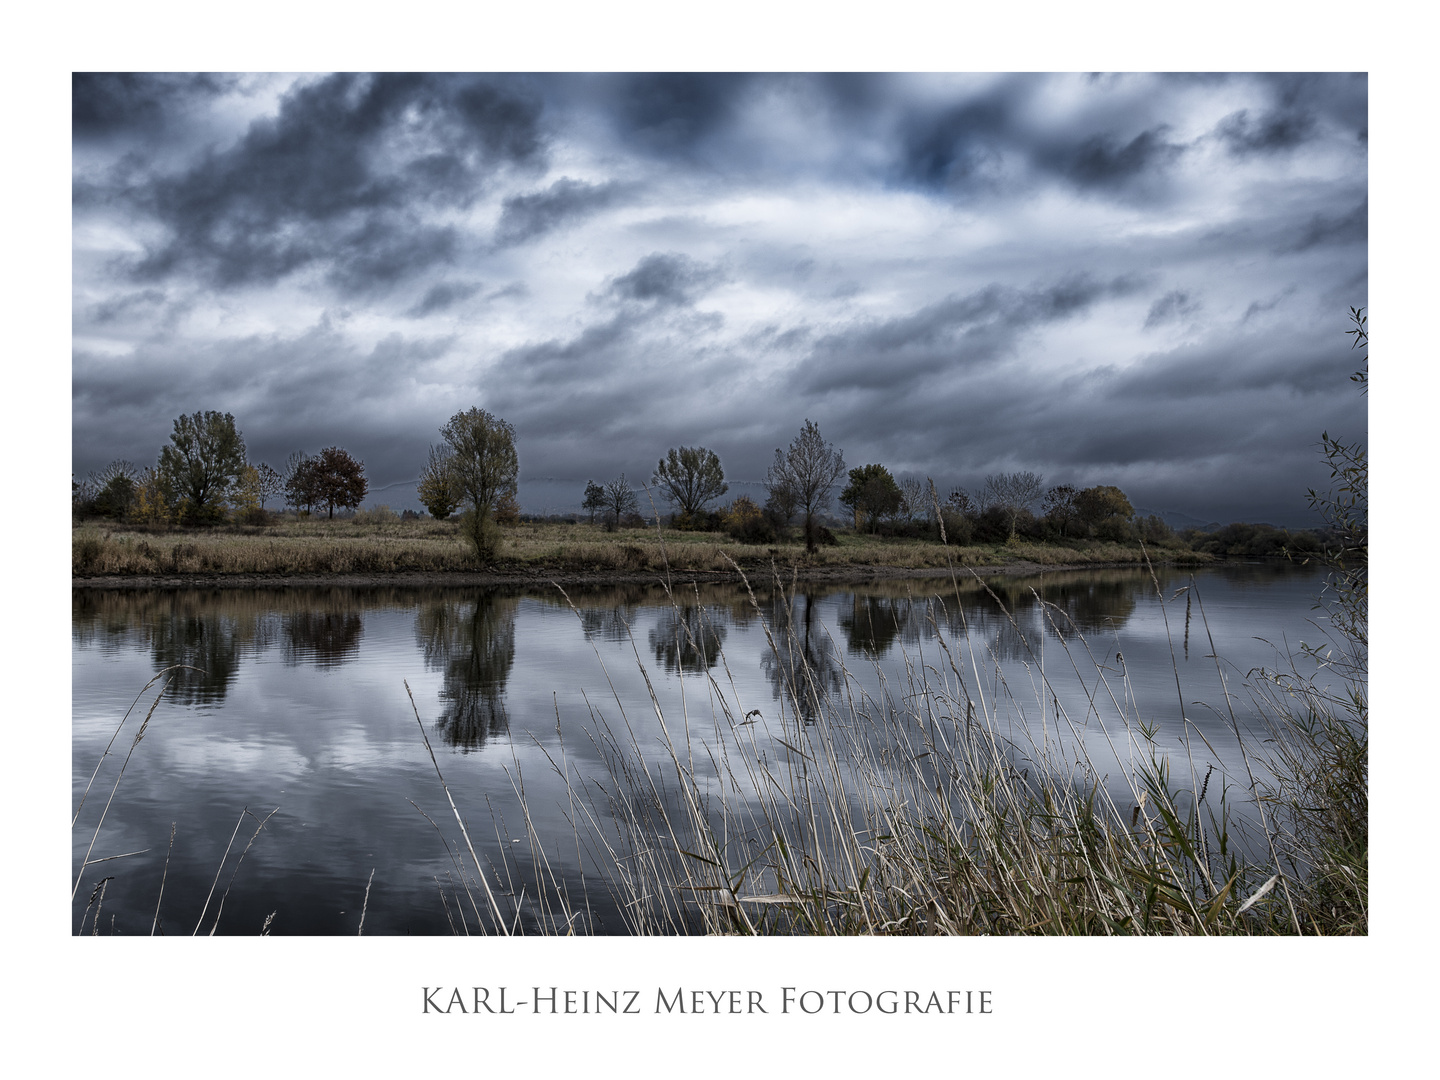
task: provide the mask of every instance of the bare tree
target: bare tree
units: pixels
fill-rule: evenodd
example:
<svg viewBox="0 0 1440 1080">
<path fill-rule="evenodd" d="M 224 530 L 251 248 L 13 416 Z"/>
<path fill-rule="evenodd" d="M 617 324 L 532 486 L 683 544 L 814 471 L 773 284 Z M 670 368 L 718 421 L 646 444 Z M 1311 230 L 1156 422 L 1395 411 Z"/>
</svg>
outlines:
<svg viewBox="0 0 1440 1080">
<path fill-rule="evenodd" d="M 282 490 L 287 504 L 296 508 L 308 511 L 316 501 L 309 489 L 309 480 L 307 464 L 311 456 L 304 451 L 296 450 L 289 455 L 282 473 Z"/>
<path fill-rule="evenodd" d="M 268 500 L 281 494 L 284 489 L 284 480 L 280 473 L 266 463 L 262 462 L 257 466 L 258 492 L 262 509 Z"/>
<path fill-rule="evenodd" d="M 793 497 L 793 504 L 804 514 L 804 528 L 807 550 L 812 553 L 817 550 L 818 516 L 829 504 L 831 489 L 846 470 L 842 453 L 824 440 L 815 424 L 807 419 L 801 432 L 786 451 L 777 448 L 774 461 L 767 473 L 766 484 L 773 501 L 778 495 Z"/>
<path fill-rule="evenodd" d="M 1066 537 L 1078 518 L 1077 505 L 1078 489 L 1068 483 L 1051 487 L 1046 493 L 1042 505 L 1042 513 L 1059 530 L 1062 537 Z"/>
<path fill-rule="evenodd" d="M 902 495 L 900 513 L 910 520 L 921 519 L 928 522 L 934 518 L 934 511 L 930 500 L 921 481 L 917 477 L 912 476 L 899 479 L 898 485 Z"/>
<path fill-rule="evenodd" d="M 607 528 L 613 531 L 628 514 L 638 513 L 638 500 L 623 474 L 606 484 L 604 488 L 604 500 L 603 504 Z"/>
<path fill-rule="evenodd" d="M 950 491 L 946 499 L 945 508 L 960 516 L 972 519 L 977 518 L 981 510 L 963 487 L 956 487 Z"/>
<path fill-rule="evenodd" d="M 1019 515 L 1039 499 L 1044 490 L 1043 476 L 1030 471 L 988 475 L 981 490 L 981 501 L 984 508 L 997 507 L 1003 508 L 1007 520 L 1010 538 L 1014 539 Z"/>
</svg>

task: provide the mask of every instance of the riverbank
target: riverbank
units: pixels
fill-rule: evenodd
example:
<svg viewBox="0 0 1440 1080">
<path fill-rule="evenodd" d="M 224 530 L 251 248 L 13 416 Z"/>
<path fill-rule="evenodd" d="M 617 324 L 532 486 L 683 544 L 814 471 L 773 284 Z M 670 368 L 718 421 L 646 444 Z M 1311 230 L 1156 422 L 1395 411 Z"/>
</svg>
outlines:
<svg viewBox="0 0 1440 1080">
<path fill-rule="evenodd" d="M 200 586 L 254 588 L 314 585 L 439 585 L 506 586 L 554 582 L 564 585 L 671 582 L 676 583 L 740 581 L 736 567 L 752 580 L 850 581 L 948 575 L 951 567 L 993 574 L 1023 574 L 1052 570 L 1142 565 L 1145 561 L 1201 565 L 1214 559 L 1182 548 L 1150 548 L 1100 541 L 949 546 L 931 541 L 840 533 L 836 543 L 807 554 L 802 544 L 748 545 L 722 534 L 625 529 L 611 533 L 585 524 L 523 523 L 506 529 L 499 560 L 478 568 L 453 523 L 426 520 L 377 524 L 342 521 L 290 522 L 267 527 L 171 531 L 81 525 L 72 534 L 72 587 L 164 589 Z"/>
</svg>

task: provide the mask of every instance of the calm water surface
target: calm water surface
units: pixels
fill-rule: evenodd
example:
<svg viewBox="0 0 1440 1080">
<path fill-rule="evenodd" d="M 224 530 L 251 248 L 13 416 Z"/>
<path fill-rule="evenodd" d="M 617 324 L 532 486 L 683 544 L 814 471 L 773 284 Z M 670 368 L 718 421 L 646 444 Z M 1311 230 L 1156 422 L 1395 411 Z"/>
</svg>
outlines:
<svg viewBox="0 0 1440 1080">
<path fill-rule="evenodd" d="M 100 933 L 148 934 L 156 923 L 165 934 L 209 933 L 274 934 L 356 934 L 385 934 L 463 933 L 459 879 L 450 851 L 460 837 L 421 734 L 423 728 L 480 852 L 509 900 L 533 895 L 534 856 L 517 792 L 520 788 L 552 874 L 589 903 L 592 931 L 621 934 L 626 928 L 571 827 L 574 806 L 557 771 L 610 784 L 597 732 L 629 727 L 646 761 L 662 775 L 669 763 L 649 695 L 651 686 L 674 735 L 688 718 L 694 744 L 716 744 L 715 733 L 757 709 L 778 736 L 785 722 L 832 723 L 821 697 L 906 700 L 919 672 L 953 682 L 952 656 L 971 690 L 1011 726 L 1025 722 L 1041 741 L 1058 735 L 1057 709 L 1066 714 L 1102 773 L 1113 778 L 1127 752 L 1107 685 L 1125 713 L 1158 725 L 1180 781 L 1188 783 L 1181 712 L 1215 749 L 1191 743 L 1197 769 L 1241 776 L 1221 672 L 1245 723 L 1247 672 L 1285 664 L 1277 651 L 1321 638 L 1313 603 L 1323 581 L 1317 572 L 1278 564 L 1159 572 L 1160 595 L 1147 572 L 1103 570 L 990 580 L 993 597 L 973 581 L 957 590 L 941 579 L 806 587 L 790 598 L 724 584 L 685 588 L 671 601 L 660 588 L 624 586 L 563 595 L 553 588 L 533 591 L 421 588 L 73 592 L 73 803 L 76 807 L 103 757 L 72 834 L 73 929 L 92 933 L 97 881 Z M 116 726 L 152 675 L 181 664 L 136 746 L 131 743 L 160 685 L 144 695 L 106 757 Z M 80 868 L 127 752 L 130 756 L 90 858 L 126 855 Z M 787 692 L 802 658 L 815 674 L 812 691 Z"/>
</svg>

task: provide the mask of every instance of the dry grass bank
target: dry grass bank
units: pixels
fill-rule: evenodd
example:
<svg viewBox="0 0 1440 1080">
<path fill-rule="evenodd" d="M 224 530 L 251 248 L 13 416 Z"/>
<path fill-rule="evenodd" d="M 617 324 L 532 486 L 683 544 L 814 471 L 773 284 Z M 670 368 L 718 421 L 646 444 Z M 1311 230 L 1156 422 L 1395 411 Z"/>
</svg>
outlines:
<svg viewBox="0 0 1440 1080">
<path fill-rule="evenodd" d="M 840 533 L 839 543 L 810 554 L 797 542 L 750 546 L 721 533 L 691 533 L 649 528 L 609 531 L 586 524 L 524 523 L 504 528 L 499 560 L 489 565 L 478 564 L 452 521 L 333 521 L 318 519 L 265 526 L 163 531 L 126 526 L 87 524 L 73 528 L 71 572 L 77 576 L 234 575 L 244 574 L 290 576 L 346 574 L 463 573 L 476 571 L 623 574 L 672 570 L 729 574 L 735 565 L 755 569 L 776 565 L 782 568 L 877 567 L 924 570 L 942 569 L 949 563 L 967 567 L 1001 567 L 1025 562 L 1042 566 L 1142 563 L 1145 556 L 1138 546 L 1099 541 L 1068 544 L 1017 543 L 949 548 L 931 541 Z M 1175 548 L 1161 553 L 1163 559 L 1206 562 L 1210 557 Z"/>
</svg>

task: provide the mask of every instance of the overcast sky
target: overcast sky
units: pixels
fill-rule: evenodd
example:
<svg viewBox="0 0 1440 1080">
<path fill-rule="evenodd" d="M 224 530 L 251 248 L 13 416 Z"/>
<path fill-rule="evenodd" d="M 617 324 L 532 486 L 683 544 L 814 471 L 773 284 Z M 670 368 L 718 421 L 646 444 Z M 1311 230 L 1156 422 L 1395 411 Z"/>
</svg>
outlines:
<svg viewBox="0 0 1440 1080">
<path fill-rule="evenodd" d="M 330 76 L 76 76 L 73 87 L 73 469 L 80 477 L 116 458 L 153 464 L 178 414 L 211 409 L 233 413 L 255 463 L 338 444 L 365 461 L 374 503 L 413 506 L 413 482 L 450 414 L 480 405 L 515 425 L 526 509 L 578 505 L 586 479 L 647 478 L 668 446 L 712 447 L 733 480 L 760 480 L 772 455 L 812 419 L 852 466 L 871 463 L 973 489 L 988 473 L 1031 468 L 1051 483 L 1118 484 L 1136 505 L 1209 519 L 1308 523 L 1304 488 L 1325 483 L 1315 450 L 1321 432 L 1365 438 L 1366 405 L 1351 383 L 1347 309 L 1367 304 L 1367 81 L 1364 75 Z"/>
</svg>

